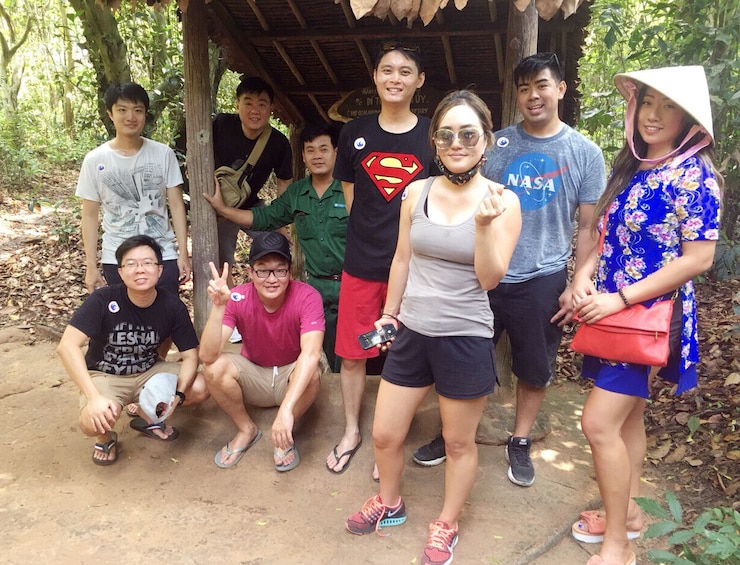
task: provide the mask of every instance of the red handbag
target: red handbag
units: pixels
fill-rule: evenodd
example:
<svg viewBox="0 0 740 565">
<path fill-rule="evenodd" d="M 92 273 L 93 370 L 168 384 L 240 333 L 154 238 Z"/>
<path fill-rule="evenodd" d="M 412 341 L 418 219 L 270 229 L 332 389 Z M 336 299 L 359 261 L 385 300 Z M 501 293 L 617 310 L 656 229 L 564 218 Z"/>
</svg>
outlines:
<svg viewBox="0 0 740 565">
<path fill-rule="evenodd" d="M 673 311 L 673 299 L 654 303 L 650 308 L 638 304 L 606 317 L 592 324 L 580 323 L 571 343 L 570 348 L 577 352 L 612 361 L 662 367 L 667 365 L 669 354 L 670 323 Z M 576 315 L 576 321 L 580 321 Z"/>
<path fill-rule="evenodd" d="M 649 308 L 641 304 L 637 304 L 605 317 L 594 323 L 580 323 L 572 340 L 570 346 L 573 351 L 611 361 L 663 367 L 667 365 L 670 349 L 669 340 L 674 298 L 678 295 L 676 290 L 671 299 L 656 302 Z M 608 216 L 608 211 L 604 219 L 604 223 L 598 247 L 598 255 L 602 251 Z M 582 322 L 576 314 L 575 322 Z"/>
</svg>

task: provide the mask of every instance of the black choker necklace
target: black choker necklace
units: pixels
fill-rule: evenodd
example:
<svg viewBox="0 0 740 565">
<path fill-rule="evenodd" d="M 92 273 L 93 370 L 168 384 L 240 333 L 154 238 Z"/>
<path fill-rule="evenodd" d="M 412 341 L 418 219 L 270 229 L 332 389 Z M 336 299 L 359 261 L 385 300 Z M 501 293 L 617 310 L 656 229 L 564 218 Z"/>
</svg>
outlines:
<svg viewBox="0 0 740 565">
<path fill-rule="evenodd" d="M 451 182 L 456 185 L 462 185 L 468 182 L 476 175 L 480 168 L 486 160 L 485 154 L 480 159 L 472 168 L 465 172 L 461 173 L 453 173 L 445 167 L 438 155 L 436 155 L 434 161 L 437 166 L 445 177 Z"/>
</svg>

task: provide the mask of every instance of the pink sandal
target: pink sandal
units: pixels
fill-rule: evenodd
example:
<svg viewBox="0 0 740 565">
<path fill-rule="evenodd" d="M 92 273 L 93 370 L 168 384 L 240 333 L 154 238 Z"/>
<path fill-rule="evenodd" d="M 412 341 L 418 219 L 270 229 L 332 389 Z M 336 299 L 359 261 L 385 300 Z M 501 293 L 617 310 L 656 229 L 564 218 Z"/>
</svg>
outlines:
<svg viewBox="0 0 740 565">
<path fill-rule="evenodd" d="M 584 543 L 599 543 L 603 541 L 606 527 L 606 518 L 598 511 L 585 511 L 580 514 L 580 520 L 576 521 L 572 526 L 572 534 L 575 539 Z M 627 531 L 627 540 L 633 540 L 641 536 L 641 531 Z"/>
</svg>

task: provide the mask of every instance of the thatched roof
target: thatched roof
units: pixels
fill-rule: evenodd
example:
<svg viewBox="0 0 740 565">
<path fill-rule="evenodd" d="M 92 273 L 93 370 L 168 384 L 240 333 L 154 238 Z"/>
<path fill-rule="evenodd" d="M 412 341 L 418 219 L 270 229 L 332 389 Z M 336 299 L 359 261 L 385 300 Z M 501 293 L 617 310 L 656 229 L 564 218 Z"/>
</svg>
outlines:
<svg viewBox="0 0 740 565">
<path fill-rule="evenodd" d="M 241 74 L 263 76 L 276 90 L 276 114 L 287 124 L 301 124 L 308 121 L 337 119 L 336 108 L 350 93 L 359 102 L 372 104 L 372 87 L 362 93 L 359 89 L 371 87 L 373 59 L 382 41 L 391 38 L 415 43 L 421 47 L 426 65 L 426 87 L 430 93 L 427 98 L 433 102 L 436 95 L 454 88 L 473 87 L 489 105 L 497 126 L 501 115 L 509 9 L 525 10 L 532 0 L 207 0 L 209 37 L 224 48 L 228 67 Z M 534 0 L 539 17 L 538 51 L 557 51 L 565 67 L 568 89 L 561 118 L 572 124 L 578 117 L 577 71 L 586 27 L 590 17 L 589 3 L 582 0 Z M 187 10 L 189 0 L 176 0 L 181 10 Z M 97 0 L 112 6 L 122 0 Z M 171 0 L 145 0 L 165 4 Z"/>
</svg>

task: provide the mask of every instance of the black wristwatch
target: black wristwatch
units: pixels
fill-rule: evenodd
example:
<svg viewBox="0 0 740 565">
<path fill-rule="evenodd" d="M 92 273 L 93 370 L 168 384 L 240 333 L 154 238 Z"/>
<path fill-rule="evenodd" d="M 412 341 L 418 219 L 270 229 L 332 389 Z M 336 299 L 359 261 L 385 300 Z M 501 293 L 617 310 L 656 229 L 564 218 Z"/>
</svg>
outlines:
<svg viewBox="0 0 740 565">
<path fill-rule="evenodd" d="M 179 397 L 179 401 L 178 406 L 180 406 L 185 402 L 186 398 L 185 394 L 184 393 L 180 391 L 176 391 L 175 395 Z"/>
</svg>

